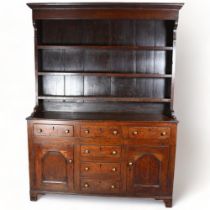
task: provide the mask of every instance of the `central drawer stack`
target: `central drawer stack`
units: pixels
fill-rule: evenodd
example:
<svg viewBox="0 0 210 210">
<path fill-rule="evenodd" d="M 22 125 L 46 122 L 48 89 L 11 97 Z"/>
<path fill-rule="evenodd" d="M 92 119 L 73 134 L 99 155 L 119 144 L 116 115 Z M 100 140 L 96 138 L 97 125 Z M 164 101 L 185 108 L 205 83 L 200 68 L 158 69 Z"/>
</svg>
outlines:
<svg viewBox="0 0 210 210">
<path fill-rule="evenodd" d="M 80 135 L 83 139 L 85 143 L 80 145 L 80 191 L 84 193 L 106 193 L 110 194 L 115 193 L 120 193 L 122 185 L 121 182 L 121 165 L 122 151 L 121 144 L 122 134 L 121 127 L 97 126 L 92 125 L 90 126 L 81 126 L 80 131 Z"/>
</svg>

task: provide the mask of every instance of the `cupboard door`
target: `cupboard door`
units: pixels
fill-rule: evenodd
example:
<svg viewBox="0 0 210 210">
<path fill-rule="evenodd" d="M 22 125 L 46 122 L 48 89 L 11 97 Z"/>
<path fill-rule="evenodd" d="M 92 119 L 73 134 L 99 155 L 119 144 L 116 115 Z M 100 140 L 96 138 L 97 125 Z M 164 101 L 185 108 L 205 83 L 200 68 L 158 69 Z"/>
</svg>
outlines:
<svg viewBox="0 0 210 210">
<path fill-rule="evenodd" d="M 46 145 L 36 145 L 35 148 L 35 166 L 36 182 L 36 186 L 38 190 L 44 190 L 65 191 L 73 191 L 73 145 L 69 146 Z"/>
<path fill-rule="evenodd" d="M 127 191 L 130 193 L 146 195 L 158 195 L 163 194 L 167 192 L 167 175 L 168 171 L 169 151 L 169 147 L 157 147 L 135 146 L 128 146 L 126 150 L 127 160 Z"/>
</svg>

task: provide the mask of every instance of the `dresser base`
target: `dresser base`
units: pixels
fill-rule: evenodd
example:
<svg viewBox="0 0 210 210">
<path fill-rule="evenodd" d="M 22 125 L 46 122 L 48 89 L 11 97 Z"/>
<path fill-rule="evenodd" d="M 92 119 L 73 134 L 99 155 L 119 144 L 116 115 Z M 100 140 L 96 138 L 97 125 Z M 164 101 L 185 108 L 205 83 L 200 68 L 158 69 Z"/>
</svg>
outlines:
<svg viewBox="0 0 210 210">
<path fill-rule="evenodd" d="M 30 201 L 37 201 L 38 196 L 48 193 L 103 196 L 112 196 L 146 198 L 152 198 L 164 201 L 166 207 L 172 207 L 172 198 L 176 140 L 176 133 L 177 121 L 138 121 L 86 120 L 50 120 L 32 119 L 28 121 L 30 173 Z"/>
</svg>

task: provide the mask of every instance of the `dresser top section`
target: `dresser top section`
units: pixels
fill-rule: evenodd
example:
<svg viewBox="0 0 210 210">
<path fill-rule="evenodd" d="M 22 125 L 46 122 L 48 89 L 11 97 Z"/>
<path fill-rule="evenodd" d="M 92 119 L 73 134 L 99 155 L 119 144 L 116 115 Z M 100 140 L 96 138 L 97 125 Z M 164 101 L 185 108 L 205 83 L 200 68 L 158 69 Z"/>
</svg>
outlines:
<svg viewBox="0 0 210 210">
<path fill-rule="evenodd" d="M 183 5 L 183 3 L 26 3 L 33 11 L 33 19 L 120 19 L 124 18 L 129 19 L 163 19 L 174 20 L 178 19 L 178 14 L 179 10 Z"/>
</svg>

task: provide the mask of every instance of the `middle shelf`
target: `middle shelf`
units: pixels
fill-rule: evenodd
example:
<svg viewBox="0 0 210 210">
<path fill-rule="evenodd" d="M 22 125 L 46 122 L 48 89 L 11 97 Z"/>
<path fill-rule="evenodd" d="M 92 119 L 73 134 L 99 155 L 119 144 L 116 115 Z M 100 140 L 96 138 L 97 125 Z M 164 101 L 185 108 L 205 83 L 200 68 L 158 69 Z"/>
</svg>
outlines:
<svg viewBox="0 0 210 210">
<path fill-rule="evenodd" d="M 109 50 L 137 50 L 160 51 L 172 51 L 173 49 L 173 47 L 171 46 L 144 46 L 126 45 L 37 45 L 36 47 L 41 50 L 44 49 L 80 49 L 92 49 Z"/>
</svg>

